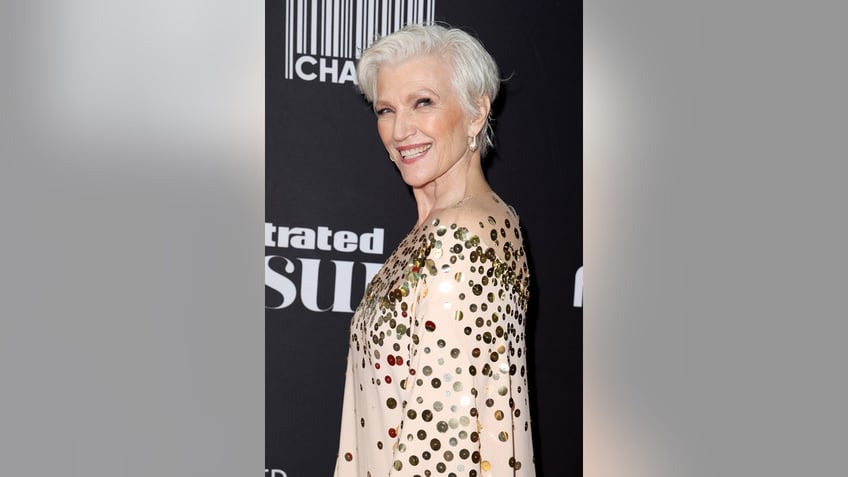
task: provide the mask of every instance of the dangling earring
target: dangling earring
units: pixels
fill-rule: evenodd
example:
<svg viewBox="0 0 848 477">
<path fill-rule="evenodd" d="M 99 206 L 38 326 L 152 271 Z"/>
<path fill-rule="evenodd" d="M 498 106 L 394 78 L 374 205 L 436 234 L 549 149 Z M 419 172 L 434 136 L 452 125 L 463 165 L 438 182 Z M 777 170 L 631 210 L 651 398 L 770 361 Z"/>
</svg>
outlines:
<svg viewBox="0 0 848 477">
<path fill-rule="evenodd" d="M 469 136 L 468 141 L 468 147 L 471 152 L 475 152 L 478 148 L 477 136 Z"/>
<path fill-rule="evenodd" d="M 394 163 L 395 161 L 395 160 L 389 152 L 388 156 L 390 160 L 390 161 Z"/>
</svg>

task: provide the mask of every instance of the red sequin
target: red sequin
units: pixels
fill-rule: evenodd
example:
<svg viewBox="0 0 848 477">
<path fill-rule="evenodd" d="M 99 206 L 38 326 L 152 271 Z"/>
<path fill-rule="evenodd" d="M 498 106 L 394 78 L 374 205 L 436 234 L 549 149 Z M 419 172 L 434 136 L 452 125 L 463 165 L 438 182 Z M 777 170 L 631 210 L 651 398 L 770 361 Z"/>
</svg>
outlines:
<svg viewBox="0 0 848 477">
<path fill-rule="evenodd" d="M 433 322 L 428 320 L 428 321 L 425 322 L 425 326 L 426 330 L 431 331 L 431 332 L 435 330 L 436 326 Z"/>
<path fill-rule="evenodd" d="M 387 384 L 391 384 L 392 380 L 390 376 L 388 375 L 386 375 L 384 379 L 384 382 Z"/>
<path fill-rule="evenodd" d="M 352 461 L 353 457 L 352 453 L 349 452 L 345 454 L 345 460 L 349 462 Z"/>
<path fill-rule="evenodd" d="M 395 357 L 392 355 L 388 355 L 387 357 L 387 361 L 389 365 L 395 365 Z"/>
<path fill-rule="evenodd" d="M 396 365 L 398 365 L 399 366 L 403 364 L 403 358 L 400 356 L 399 355 L 396 359 Z"/>
<path fill-rule="evenodd" d="M 375 367 L 376 369 L 380 369 L 380 363 L 375 363 Z"/>
<path fill-rule="evenodd" d="M 393 428 L 389 428 L 388 433 L 388 434 L 391 438 L 395 438 L 397 435 L 397 431 Z"/>
</svg>

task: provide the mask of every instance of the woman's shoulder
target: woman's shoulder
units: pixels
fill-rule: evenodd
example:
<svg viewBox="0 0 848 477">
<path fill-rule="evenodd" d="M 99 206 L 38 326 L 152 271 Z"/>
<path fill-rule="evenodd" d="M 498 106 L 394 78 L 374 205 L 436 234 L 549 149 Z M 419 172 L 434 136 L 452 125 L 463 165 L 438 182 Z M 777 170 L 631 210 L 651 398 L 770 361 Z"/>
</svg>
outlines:
<svg viewBox="0 0 848 477">
<path fill-rule="evenodd" d="M 519 217 L 515 210 L 493 192 L 483 194 L 465 199 L 452 207 L 444 209 L 435 214 L 428 225 L 437 229 L 444 229 L 453 231 L 463 230 L 472 235 L 478 236 L 480 240 L 493 246 L 510 243 L 512 247 L 521 247 L 523 239 L 519 225 Z"/>
<path fill-rule="evenodd" d="M 423 233 L 431 247 L 428 255 L 434 259 L 436 265 L 441 262 L 450 262 L 449 270 L 463 262 L 470 267 L 489 261 L 503 265 L 504 268 L 496 273 L 506 273 L 504 283 L 511 283 L 524 293 L 527 291 L 529 273 L 519 219 L 514 209 L 493 193 L 467 199 L 453 207 L 439 211 L 425 227 Z"/>
<path fill-rule="evenodd" d="M 500 225 L 509 228 L 518 228 L 519 217 L 515 209 L 508 205 L 494 192 L 487 193 L 465 199 L 452 207 L 444 210 L 437 214 L 442 222 L 447 221 L 464 227 Z"/>
</svg>

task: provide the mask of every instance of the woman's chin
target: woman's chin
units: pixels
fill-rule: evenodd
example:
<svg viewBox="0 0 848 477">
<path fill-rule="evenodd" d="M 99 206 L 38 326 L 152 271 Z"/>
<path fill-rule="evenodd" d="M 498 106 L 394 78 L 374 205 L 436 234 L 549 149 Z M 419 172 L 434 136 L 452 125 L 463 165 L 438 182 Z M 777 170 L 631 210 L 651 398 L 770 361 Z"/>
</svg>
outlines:
<svg viewBox="0 0 848 477">
<path fill-rule="evenodd" d="M 405 172 L 401 169 L 401 175 L 404 182 L 409 186 L 414 188 L 418 188 L 423 186 L 427 184 L 430 180 L 418 174 L 414 174 L 407 171 Z"/>
</svg>

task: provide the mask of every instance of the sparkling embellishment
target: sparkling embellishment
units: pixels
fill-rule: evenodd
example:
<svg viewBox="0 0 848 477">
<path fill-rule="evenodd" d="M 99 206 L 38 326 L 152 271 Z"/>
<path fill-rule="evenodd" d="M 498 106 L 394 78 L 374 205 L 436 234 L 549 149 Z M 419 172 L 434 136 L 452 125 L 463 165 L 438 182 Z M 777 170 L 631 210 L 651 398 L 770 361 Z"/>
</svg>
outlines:
<svg viewBox="0 0 848 477">
<path fill-rule="evenodd" d="M 351 322 L 349 365 L 344 419 L 352 419 L 356 425 L 344 427 L 354 433 L 342 441 L 357 443 L 357 463 L 352 463 L 353 454 L 342 448 L 339 466 L 348 466 L 343 475 L 417 475 L 422 477 L 514 475 L 523 463 L 533 462 L 528 406 L 525 342 L 526 311 L 529 295 L 529 271 L 517 221 L 505 204 L 493 196 L 467 200 L 445 214 L 413 230 L 399 245 L 372 280 Z"/>
</svg>

